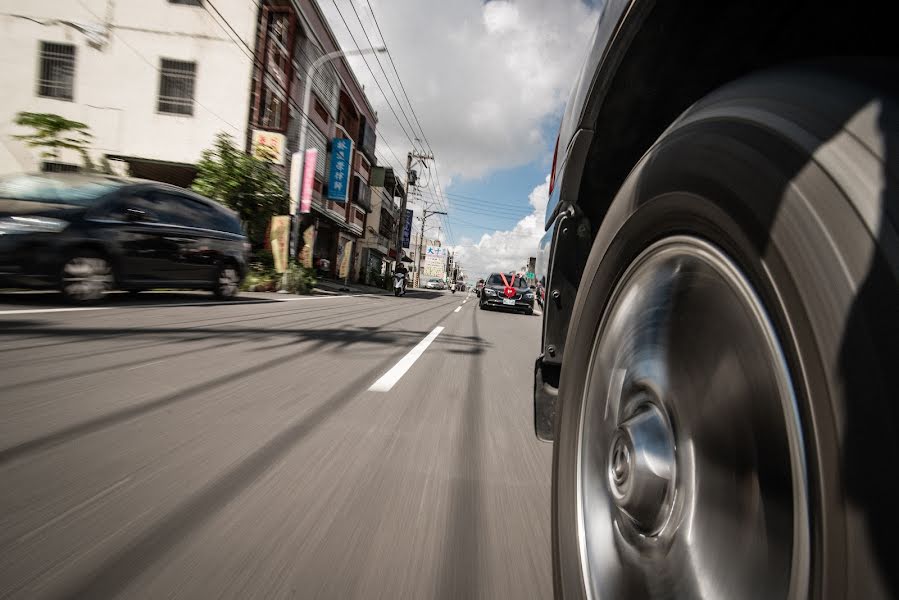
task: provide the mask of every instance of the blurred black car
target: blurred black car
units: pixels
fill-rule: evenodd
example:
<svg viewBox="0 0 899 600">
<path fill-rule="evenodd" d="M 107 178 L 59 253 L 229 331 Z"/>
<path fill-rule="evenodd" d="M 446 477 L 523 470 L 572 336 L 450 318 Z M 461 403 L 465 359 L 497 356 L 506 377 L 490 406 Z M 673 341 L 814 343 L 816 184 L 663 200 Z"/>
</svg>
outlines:
<svg viewBox="0 0 899 600">
<path fill-rule="evenodd" d="M 234 297 L 247 268 L 248 244 L 236 214 L 215 202 L 181 188 L 156 182 L 101 175 L 61 174 L 18 174 L 0 179 L 0 286 L 28 288 L 58 288 L 70 299 L 83 302 L 99 299 L 105 291 L 115 288 L 136 292 L 156 287 L 207 289 L 222 298 Z"/>
<path fill-rule="evenodd" d="M 533 313 L 535 295 L 530 288 L 526 279 L 513 274 L 505 274 L 505 282 L 502 274 L 494 273 L 489 276 L 481 290 L 479 304 L 479 309 L 492 308 L 498 308 L 511 310 L 522 311 L 529 315 Z M 512 295 L 506 295 L 506 282 L 513 290 Z"/>
</svg>

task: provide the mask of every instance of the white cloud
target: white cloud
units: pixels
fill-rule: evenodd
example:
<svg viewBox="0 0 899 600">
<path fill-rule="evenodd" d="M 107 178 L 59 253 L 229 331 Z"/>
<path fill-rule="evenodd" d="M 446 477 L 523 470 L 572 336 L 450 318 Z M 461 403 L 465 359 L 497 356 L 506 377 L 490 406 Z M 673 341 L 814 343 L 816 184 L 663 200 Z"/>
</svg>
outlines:
<svg viewBox="0 0 899 600">
<path fill-rule="evenodd" d="M 443 187 L 452 179 L 476 179 L 495 170 L 523 165 L 537 159 L 550 143 L 540 128 L 559 116 L 585 54 L 587 42 L 599 12 L 580 0 L 491 0 L 485 3 L 480 0 L 370 0 L 408 94 L 437 158 Z M 403 161 L 410 144 L 361 58 L 355 57 L 349 59 L 379 116 L 379 152 L 397 163 L 385 144 Z M 338 0 L 338 5 L 360 45 L 368 45 L 351 7 L 355 6 L 374 45 L 381 42 L 364 0 Z M 320 3 L 343 47 L 355 48 L 332 2 Z M 411 128 L 405 121 L 373 55 L 367 57 L 368 62 L 407 131 Z M 380 57 L 402 103 L 406 104 L 387 57 Z M 416 124 L 410 110 L 405 108 L 411 123 Z"/>
<path fill-rule="evenodd" d="M 476 243 L 472 240 L 464 240 L 457 246 L 453 248 L 458 261 L 462 265 L 463 271 L 474 277 L 480 277 L 495 271 L 517 271 L 526 265 L 528 258 L 536 255 L 537 244 L 544 234 L 545 215 L 548 200 L 549 174 L 546 180 L 531 191 L 528 198 L 533 212 L 519 221 L 511 230 L 484 234 Z"/>
</svg>

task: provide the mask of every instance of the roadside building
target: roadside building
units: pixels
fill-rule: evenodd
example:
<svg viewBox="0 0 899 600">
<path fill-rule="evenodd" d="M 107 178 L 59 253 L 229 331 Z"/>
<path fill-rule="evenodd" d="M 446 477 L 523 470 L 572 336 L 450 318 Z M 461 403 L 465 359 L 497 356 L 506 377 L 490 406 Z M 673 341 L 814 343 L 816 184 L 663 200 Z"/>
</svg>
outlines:
<svg viewBox="0 0 899 600">
<path fill-rule="evenodd" d="M 347 248 L 352 254 L 350 279 L 358 279 L 361 242 L 372 207 L 369 184 L 372 166 L 375 162 L 375 135 L 377 116 L 348 63 L 342 58 L 325 63 L 313 76 L 311 105 L 308 116 L 301 115 L 306 74 L 310 65 L 322 55 L 341 49 L 318 4 L 312 0 L 261 0 L 256 31 L 256 59 L 252 75 L 252 92 L 247 143 L 253 151 L 260 143 L 284 150 L 277 155 L 285 174 L 290 174 L 291 155 L 298 150 L 301 119 L 307 118 L 306 147 L 318 149 L 313 188 L 311 225 L 314 229 L 313 256 L 316 265 L 326 264 L 325 275 L 335 277 Z M 334 138 L 347 138 L 353 141 L 350 162 L 348 197 L 344 203 L 327 199 L 329 155 Z"/>
<path fill-rule="evenodd" d="M 357 267 L 362 282 L 369 284 L 374 283 L 374 276 L 388 277 L 392 272 L 392 266 L 399 257 L 397 251 L 397 233 L 400 205 L 404 191 L 403 183 L 396 177 L 392 168 L 375 166 L 372 171 L 371 186 L 371 212 L 368 216 Z"/>
<path fill-rule="evenodd" d="M 0 109 L 0 174 L 22 171 L 72 171 L 82 167 L 82 157 L 75 151 L 64 151 L 54 159 L 39 156 L 41 151 L 11 137 L 25 132 L 12 122 L 19 111 L 56 114 L 88 125 L 93 136 L 89 155 L 95 163 L 108 159 L 114 171 L 185 186 L 193 180 L 201 152 L 211 145 L 217 133 L 224 131 L 242 143 L 246 136 L 252 62 L 239 43 L 253 44 L 258 6 L 244 0 L 217 0 L 216 7 L 221 16 L 213 16 L 201 0 L 156 0 L 152 2 L 112 2 L 105 0 L 45 0 L 41 2 L 6 2 L 0 18 L 0 53 L 4 80 Z"/>
</svg>

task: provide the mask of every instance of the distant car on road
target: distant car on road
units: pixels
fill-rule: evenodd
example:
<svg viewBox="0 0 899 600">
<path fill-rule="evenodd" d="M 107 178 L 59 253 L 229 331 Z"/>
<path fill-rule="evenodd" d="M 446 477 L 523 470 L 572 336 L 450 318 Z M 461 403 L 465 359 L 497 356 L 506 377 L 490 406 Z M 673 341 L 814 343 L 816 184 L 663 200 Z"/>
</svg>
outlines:
<svg viewBox="0 0 899 600">
<path fill-rule="evenodd" d="M 475 287 L 475 292 L 477 297 L 480 297 L 481 293 L 481 291 L 485 285 L 485 280 L 483 279 L 479 279 L 476 284 Z"/>
<path fill-rule="evenodd" d="M 79 302 L 97 301 L 106 291 L 117 288 L 135 292 L 155 288 L 209 289 L 220 299 L 234 296 L 247 269 L 248 244 L 236 214 L 215 202 L 184 189 L 162 183 L 102 175 L 62 174 L 17 174 L 0 179 L 0 286 L 28 288 L 59 288 L 68 299 Z"/>
<path fill-rule="evenodd" d="M 431 278 L 426 283 L 424 288 L 428 289 L 446 290 L 446 285 L 444 281 L 438 278 Z"/>
<path fill-rule="evenodd" d="M 479 309 L 496 308 L 521 311 L 532 315 L 535 295 L 529 286 L 525 278 L 512 274 L 504 274 L 494 273 L 489 276 L 480 294 Z M 510 292 L 506 293 L 508 288 Z"/>
</svg>

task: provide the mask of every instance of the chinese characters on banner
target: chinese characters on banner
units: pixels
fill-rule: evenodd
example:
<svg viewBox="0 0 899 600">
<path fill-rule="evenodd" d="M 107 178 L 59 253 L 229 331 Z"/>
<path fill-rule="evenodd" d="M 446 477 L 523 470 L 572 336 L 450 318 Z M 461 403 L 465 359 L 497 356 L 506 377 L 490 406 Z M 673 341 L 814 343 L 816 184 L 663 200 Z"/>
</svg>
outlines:
<svg viewBox="0 0 899 600">
<path fill-rule="evenodd" d="M 402 248 L 410 248 L 410 243 L 412 227 L 413 217 L 413 210 L 409 209 L 406 209 L 402 239 Z"/>
<path fill-rule="evenodd" d="M 302 187 L 300 212 L 304 214 L 309 213 L 311 209 L 312 193 L 314 181 L 314 177 L 318 150 L 314 148 L 306 150 L 305 154 L 303 172 L 303 183 Z"/>
<path fill-rule="evenodd" d="M 347 199 L 350 179 L 352 156 L 352 140 L 343 138 L 333 138 L 332 143 L 327 198 L 336 202 L 345 203 Z"/>
</svg>

